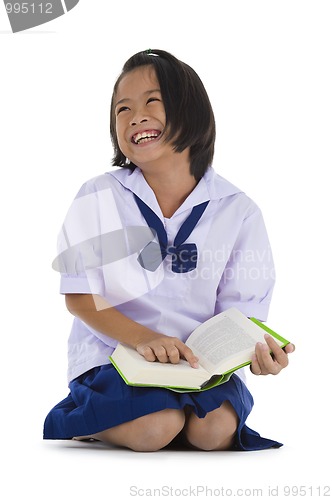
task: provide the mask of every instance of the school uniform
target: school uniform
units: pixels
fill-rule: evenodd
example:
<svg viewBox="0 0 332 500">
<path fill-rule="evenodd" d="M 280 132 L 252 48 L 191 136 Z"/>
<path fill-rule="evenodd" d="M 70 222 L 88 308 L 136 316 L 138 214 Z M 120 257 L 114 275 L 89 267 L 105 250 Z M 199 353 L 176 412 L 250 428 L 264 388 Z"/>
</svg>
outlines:
<svg viewBox="0 0 332 500">
<path fill-rule="evenodd" d="M 219 175 L 210 167 L 194 189 L 170 219 L 163 216 L 154 193 L 145 180 L 141 170 L 117 169 L 92 179 L 83 185 L 69 210 L 59 237 L 58 254 L 54 266 L 61 274 L 60 293 L 84 293 L 101 295 L 108 303 L 133 320 L 159 333 L 178 337 L 184 342 L 196 327 L 214 315 L 234 306 L 249 317 L 253 316 L 262 321 L 266 321 L 274 283 L 274 269 L 271 251 L 262 215 L 256 204 L 244 193 Z M 253 399 L 245 384 L 244 372 L 240 369 L 227 383 L 204 392 L 180 394 L 167 389 L 127 386 L 110 363 L 109 357 L 118 342 L 94 329 L 75 317 L 68 343 L 68 378 L 70 394 L 51 410 L 45 421 L 44 439 L 69 439 L 76 436 L 93 434 L 150 413 L 168 408 L 183 409 L 188 406 L 200 417 L 217 408 L 226 400 L 230 401 L 240 418 L 234 449 L 247 450 L 282 446 L 278 442 L 263 438 L 246 426 L 245 422 L 253 404 Z"/>
</svg>

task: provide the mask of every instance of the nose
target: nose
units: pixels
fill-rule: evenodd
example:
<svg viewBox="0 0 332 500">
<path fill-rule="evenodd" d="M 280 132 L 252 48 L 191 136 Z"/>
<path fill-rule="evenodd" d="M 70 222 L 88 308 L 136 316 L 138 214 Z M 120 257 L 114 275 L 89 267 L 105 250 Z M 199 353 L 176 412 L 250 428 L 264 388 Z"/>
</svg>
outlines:
<svg viewBox="0 0 332 500">
<path fill-rule="evenodd" d="M 131 120 L 130 124 L 133 126 L 137 126 L 135 125 L 142 123 L 149 121 L 148 120 L 147 118 L 141 118 L 135 117 Z"/>
<path fill-rule="evenodd" d="M 131 116 L 130 121 L 131 126 L 135 126 L 143 123 L 148 121 L 149 116 L 148 114 L 145 106 L 139 104 L 132 108 L 132 112 Z"/>
</svg>

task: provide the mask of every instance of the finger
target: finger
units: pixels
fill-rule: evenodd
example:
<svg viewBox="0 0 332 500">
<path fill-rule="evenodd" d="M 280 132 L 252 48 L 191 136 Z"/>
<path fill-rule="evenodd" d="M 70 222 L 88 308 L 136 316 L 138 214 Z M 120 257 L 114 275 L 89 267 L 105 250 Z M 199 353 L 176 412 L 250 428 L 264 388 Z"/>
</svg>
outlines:
<svg viewBox="0 0 332 500">
<path fill-rule="evenodd" d="M 176 364 L 179 363 L 180 359 L 180 353 L 177 347 L 176 346 L 172 346 L 167 349 L 167 354 L 169 362 L 171 362 L 172 364 Z"/>
<path fill-rule="evenodd" d="M 156 360 L 156 356 L 154 354 L 153 350 L 148 346 L 137 346 L 137 352 L 144 357 L 147 361 L 151 361 L 152 362 Z"/>
<path fill-rule="evenodd" d="M 288 344 L 282 349 L 288 354 L 289 354 L 295 351 L 295 345 L 291 343 L 289 344 Z"/>
<path fill-rule="evenodd" d="M 167 352 L 165 347 L 161 345 L 160 347 L 160 345 L 153 348 L 154 354 L 159 362 L 163 363 L 167 363 L 169 361 Z"/>
<path fill-rule="evenodd" d="M 268 344 L 258 343 L 256 347 L 256 353 L 257 357 L 261 370 L 262 374 L 266 375 L 268 374 L 272 374 L 276 375 L 281 369 L 277 362 L 271 356 Z"/>
<path fill-rule="evenodd" d="M 270 348 L 273 359 L 279 364 L 281 368 L 285 368 L 288 364 L 288 358 L 287 354 L 275 341 L 270 335 L 265 335 L 265 339 L 269 348 Z"/>
<path fill-rule="evenodd" d="M 181 344 L 176 345 L 182 358 L 186 360 L 193 368 L 198 368 L 199 366 L 198 361 L 198 357 L 194 355 L 194 354 L 190 348 L 181 342 L 179 343 Z"/>
<path fill-rule="evenodd" d="M 258 359 L 256 354 L 254 353 L 252 357 L 252 360 L 250 368 L 251 372 L 256 375 L 261 375 L 262 373 L 260 366 L 258 362 Z"/>
</svg>

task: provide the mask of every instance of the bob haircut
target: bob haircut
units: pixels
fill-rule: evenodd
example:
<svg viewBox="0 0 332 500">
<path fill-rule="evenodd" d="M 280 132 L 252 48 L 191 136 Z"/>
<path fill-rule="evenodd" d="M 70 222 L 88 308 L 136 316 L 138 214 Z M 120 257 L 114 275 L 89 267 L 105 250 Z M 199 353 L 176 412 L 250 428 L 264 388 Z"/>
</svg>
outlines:
<svg viewBox="0 0 332 500">
<path fill-rule="evenodd" d="M 171 143 L 175 152 L 179 153 L 190 147 L 190 173 L 199 181 L 213 160 L 215 137 L 215 119 L 209 98 L 202 82 L 194 70 L 189 66 L 166 51 L 149 49 L 134 55 L 125 63 L 121 73 L 116 82 L 114 87 L 111 106 L 110 131 L 114 149 L 114 154 L 112 165 L 133 169 L 137 166 L 127 160 L 119 148 L 116 131 L 116 120 L 114 108 L 115 104 L 115 98 L 118 86 L 124 76 L 136 68 L 143 66 L 153 66 L 159 83 L 166 116 L 167 135 L 164 140 Z"/>
</svg>

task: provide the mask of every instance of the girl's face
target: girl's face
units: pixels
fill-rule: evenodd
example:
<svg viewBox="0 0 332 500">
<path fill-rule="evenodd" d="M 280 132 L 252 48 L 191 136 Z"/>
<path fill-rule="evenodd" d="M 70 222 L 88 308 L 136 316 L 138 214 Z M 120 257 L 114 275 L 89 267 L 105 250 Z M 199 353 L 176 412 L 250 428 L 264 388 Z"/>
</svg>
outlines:
<svg viewBox="0 0 332 500">
<path fill-rule="evenodd" d="M 149 165 L 156 166 L 158 162 L 175 153 L 170 144 L 164 141 L 166 122 L 166 116 L 159 85 L 153 66 L 142 66 L 126 74 L 119 83 L 115 98 L 115 110 L 117 139 L 120 149 L 124 155 L 143 170 Z"/>
</svg>

